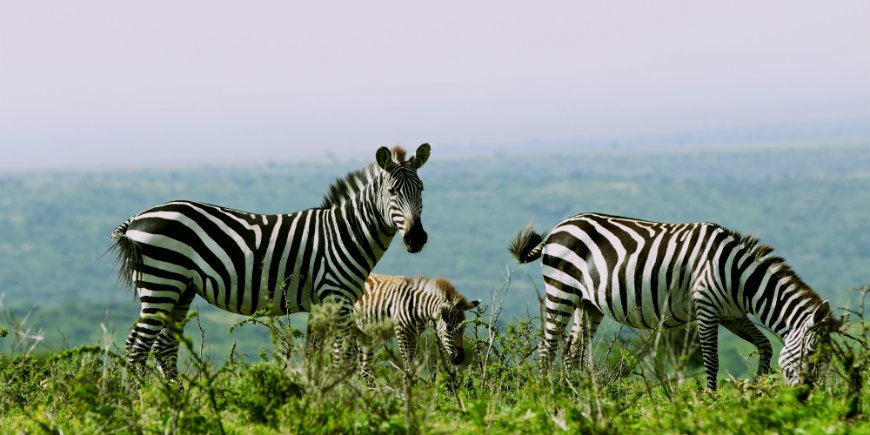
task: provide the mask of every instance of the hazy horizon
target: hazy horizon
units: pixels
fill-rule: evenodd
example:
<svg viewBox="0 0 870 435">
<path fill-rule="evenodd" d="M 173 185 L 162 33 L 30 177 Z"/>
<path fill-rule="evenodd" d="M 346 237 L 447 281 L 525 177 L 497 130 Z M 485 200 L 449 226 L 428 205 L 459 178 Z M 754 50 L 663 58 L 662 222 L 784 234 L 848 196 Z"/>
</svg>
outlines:
<svg viewBox="0 0 870 435">
<path fill-rule="evenodd" d="M 722 140 L 800 141 L 833 138 L 870 139 L 870 3 L 854 0 L 821 5 L 811 1 L 733 2 L 711 5 L 675 1 L 611 3 L 559 2 L 532 6 L 518 2 L 442 2 L 434 6 L 385 1 L 343 5 L 266 2 L 242 6 L 232 2 L 187 2 L 180 4 L 139 4 L 102 1 L 10 3 L 0 8 L 0 150 L 0 171 L 251 163 L 322 158 L 330 153 L 363 159 L 378 146 L 400 143 L 412 147 L 424 141 L 447 153 L 475 147 L 510 152 L 527 144 L 544 148 L 625 146 L 629 149 L 702 146 Z"/>
</svg>

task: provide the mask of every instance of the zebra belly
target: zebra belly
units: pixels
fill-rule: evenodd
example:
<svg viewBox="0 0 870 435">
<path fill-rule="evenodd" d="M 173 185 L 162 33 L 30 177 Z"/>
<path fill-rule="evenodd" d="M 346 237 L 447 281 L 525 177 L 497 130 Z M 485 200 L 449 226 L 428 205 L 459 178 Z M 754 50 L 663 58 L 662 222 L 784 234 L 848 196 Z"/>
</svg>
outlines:
<svg viewBox="0 0 870 435">
<path fill-rule="evenodd" d="M 547 292 L 553 299 L 563 301 L 561 305 L 550 301 L 558 311 L 568 314 L 570 306 L 557 306 L 566 304 L 580 307 L 580 300 L 586 301 L 604 314 L 621 323 L 632 327 L 649 329 L 662 325 L 667 327 L 676 326 L 694 320 L 694 307 L 689 289 L 690 281 L 689 271 L 678 267 L 679 272 L 671 275 L 671 279 L 656 280 L 656 286 L 651 273 L 638 273 L 639 267 L 630 255 L 625 255 L 622 260 L 612 263 L 619 266 L 614 269 L 600 256 L 579 257 L 573 249 L 555 243 L 546 245 L 543 251 L 542 270 L 547 284 Z"/>
<path fill-rule="evenodd" d="M 310 312 L 312 304 L 311 295 L 313 292 L 313 281 L 304 279 L 302 275 L 291 275 L 279 284 L 278 288 L 264 291 L 261 297 L 261 305 L 264 309 L 268 310 L 270 315 L 276 316 L 299 312 Z"/>
<path fill-rule="evenodd" d="M 669 294 L 666 288 L 658 289 L 659 298 L 653 299 L 649 294 L 641 293 L 641 302 L 637 303 L 636 294 L 629 294 L 625 304 L 619 303 L 608 303 L 606 297 L 602 298 L 602 293 L 616 294 L 619 290 L 609 285 L 600 292 L 590 295 L 589 301 L 604 314 L 618 322 L 631 327 L 645 329 L 651 329 L 659 327 L 674 327 L 695 320 L 694 308 L 690 297 L 686 297 L 687 292 L 675 291 Z"/>
</svg>

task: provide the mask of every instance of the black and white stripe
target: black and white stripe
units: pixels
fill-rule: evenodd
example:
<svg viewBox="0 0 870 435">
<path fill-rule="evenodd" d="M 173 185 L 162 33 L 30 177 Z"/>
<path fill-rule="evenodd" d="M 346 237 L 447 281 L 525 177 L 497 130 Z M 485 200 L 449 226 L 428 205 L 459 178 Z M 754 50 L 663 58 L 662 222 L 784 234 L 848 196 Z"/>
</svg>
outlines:
<svg viewBox="0 0 870 435">
<path fill-rule="evenodd" d="M 395 335 L 406 369 L 412 368 L 419 336 L 429 324 L 434 326 L 442 348 L 453 364 L 461 364 L 464 360 L 463 342 L 465 311 L 478 307 L 480 300 L 468 301 L 448 280 L 441 278 L 391 276 L 372 273 L 366 280 L 364 293 L 354 306 L 357 329 L 364 334 L 374 324 L 388 320 L 392 321 Z M 359 367 L 364 377 L 371 380 L 370 363 L 374 350 L 369 346 L 363 346 Z"/>
<path fill-rule="evenodd" d="M 249 315 L 259 311 L 274 315 L 311 310 L 311 305 L 329 301 L 339 302 L 347 322 L 353 304 L 363 292 L 364 281 L 389 246 L 396 232 L 402 233 L 408 252 L 418 252 L 428 240 L 421 221 L 423 185 L 416 172 L 428 159 L 430 147 L 424 143 L 410 160 L 404 161 L 404 151 L 394 154 L 384 146 L 377 151 L 376 162 L 337 181 L 331 188 L 322 207 L 280 215 L 263 215 L 189 201 L 175 201 L 153 207 L 134 216 L 115 229 L 112 235 L 121 265 L 121 278 L 134 284 L 141 303 L 140 315 L 126 342 L 129 363 L 140 365 L 151 349 L 157 354 L 160 366 L 168 376 L 175 376 L 178 344 L 165 325 L 165 316 L 177 323 L 184 318 L 196 294 L 211 304 L 231 312 Z"/>
<path fill-rule="evenodd" d="M 778 361 L 789 383 L 794 384 L 812 377 L 809 356 L 814 352 L 818 341 L 839 325 L 832 315 L 828 304 L 806 285 L 780 258 L 769 255 L 773 248 L 758 244 L 755 238 L 747 237 L 712 223 L 670 224 L 599 214 L 578 214 L 559 223 L 545 239 L 528 227 L 519 233 L 509 249 L 520 263 L 541 259 L 546 292 L 546 325 L 540 350 L 542 363 L 549 364 L 569 317 L 573 316 L 574 324 L 566 353 L 566 366 L 579 365 L 602 318 L 606 315 L 623 324 L 638 328 L 674 327 L 697 319 L 709 389 L 715 389 L 718 369 L 717 342 L 718 325 L 723 326 L 757 346 L 760 357 L 758 374 L 768 372 L 772 352 L 769 340 L 747 316 L 751 316 L 784 339 L 784 345 Z"/>
</svg>

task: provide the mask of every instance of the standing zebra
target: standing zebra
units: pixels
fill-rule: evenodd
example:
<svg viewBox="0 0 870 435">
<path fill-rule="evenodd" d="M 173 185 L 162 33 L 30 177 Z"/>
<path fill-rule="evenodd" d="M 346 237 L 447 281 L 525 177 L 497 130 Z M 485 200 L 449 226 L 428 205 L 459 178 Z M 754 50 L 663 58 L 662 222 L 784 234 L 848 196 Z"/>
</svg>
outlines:
<svg viewBox="0 0 870 435">
<path fill-rule="evenodd" d="M 785 340 L 778 362 L 791 385 L 815 379 L 815 365 L 810 357 L 830 332 L 841 326 L 841 322 L 832 316 L 828 302 L 824 301 L 787 266 L 782 258 L 769 255 L 773 248 L 758 244 L 757 238 L 745 236 L 712 223 L 668 224 L 629 218 L 590 213 L 577 215 L 560 222 L 545 239 L 529 226 L 518 234 L 508 250 L 522 264 L 541 258 L 546 291 L 546 324 L 539 357 L 545 366 L 552 360 L 556 343 L 562 335 L 568 316 L 573 315 L 575 323 L 566 353 L 566 366 L 575 366 L 581 361 L 604 314 L 623 324 L 638 328 L 673 327 L 697 320 L 708 387 L 715 391 L 718 368 L 717 335 L 720 324 L 757 347 L 760 355 L 758 375 L 768 372 L 772 353 L 770 342 L 749 318 L 748 313 Z"/>
<path fill-rule="evenodd" d="M 464 360 L 463 342 L 465 311 L 476 308 L 479 304 L 480 300 L 468 301 L 448 280 L 441 278 L 390 276 L 371 273 L 365 283 L 365 291 L 355 305 L 356 325 L 360 333 L 365 334 L 369 325 L 391 319 L 405 368 L 410 369 L 413 365 L 419 336 L 429 324 L 433 324 L 442 347 L 454 365 L 460 365 Z M 371 382 L 372 378 L 369 365 L 373 354 L 372 347 L 364 344 L 360 358 L 360 367 L 363 377 Z"/>
<path fill-rule="evenodd" d="M 175 377 L 178 343 L 162 316 L 177 322 L 184 318 L 197 293 L 211 304 L 228 311 L 249 316 L 262 309 L 273 315 L 309 311 L 313 304 L 331 301 L 341 304 L 341 313 L 349 328 L 351 308 L 363 291 L 365 279 L 388 248 L 396 232 L 401 233 L 408 252 L 419 253 L 428 239 L 421 220 L 423 185 L 416 172 L 428 159 L 431 147 L 423 143 L 406 162 L 404 150 L 398 147 L 392 152 L 384 146 L 377 150 L 375 163 L 349 174 L 332 185 L 321 207 L 282 215 L 262 215 L 188 201 L 174 201 L 148 209 L 132 217 L 115 229 L 112 235 L 119 262 L 121 281 L 134 286 L 142 306 L 139 317 L 126 341 L 127 359 L 132 366 L 142 366 L 149 351 L 153 350 L 166 377 Z"/>
</svg>

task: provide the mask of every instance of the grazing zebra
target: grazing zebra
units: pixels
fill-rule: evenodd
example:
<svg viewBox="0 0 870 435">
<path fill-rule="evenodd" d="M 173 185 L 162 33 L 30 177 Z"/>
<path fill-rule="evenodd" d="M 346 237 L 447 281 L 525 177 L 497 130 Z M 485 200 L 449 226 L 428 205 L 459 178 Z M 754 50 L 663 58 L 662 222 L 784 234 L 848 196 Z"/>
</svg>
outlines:
<svg viewBox="0 0 870 435">
<path fill-rule="evenodd" d="M 541 258 L 546 292 L 546 324 L 539 356 L 545 367 L 552 361 L 556 343 L 562 335 L 568 316 L 573 316 L 575 322 L 566 352 L 566 366 L 579 365 L 604 314 L 623 324 L 638 328 L 674 327 L 697 319 L 708 388 L 715 390 L 718 369 L 717 340 L 718 326 L 722 325 L 757 347 L 760 356 L 758 375 L 768 372 L 772 353 L 770 342 L 749 318 L 749 314 L 785 340 L 778 361 L 789 384 L 814 380 L 815 365 L 811 358 L 821 340 L 827 339 L 829 333 L 842 325 L 832 316 L 828 302 L 824 301 L 787 266 L 782 258 L 770 255 L 772 248 L 758 244 L 757 238 L 745 236 L 712 223 L 668 224 L 629 218 L 590 213 L 577 215 L 560 222 L 545 239 L 529 226 L 518 234 L 509 249 L 521 264 Z"/>
<path fill-rule="evenodd" d="M 373 324 L 387 320 L 392 320 L 395 334 L 406 370 L 413 367 L 418 337 L 428 325 L 433 324 L 442 347 L 454 365 L 460 365 L 464 360 L 463 342 L 465 311 L 475 308 L 479 305 L 480 300 L 468 301 L 448 280 L 441 278 L 390 276 L 371 273 L 365 283 L 365 291 L 355 305 L 356 325 L 361 334 L 366 335 L 367 329 Z M 369 366 L 373 353 L 372 347 L 364 344 L 360 358 L 361 375 L 369 381 L 373 380 Z"/>
<path fill-rule="evenodd" d="M 153 207 L 132 217 L 115 229 L 112 235 L 119 262 L 121 281 L 134 286 L 142 306 L 139 317 L 126 341 L 127 359 L 132 366 L 141 367 L 149 351 L 153 351 L 166 377 L 175 378 L 178 343 L 162 316 L 178 322 L 184 318 L 196 294 L 211 304 L 228 311 L 248 315 L 263 310 L 272 315 L 309 311 L 313 304 L 331 301 L 340 303 L 347 330 L 353 305 L 362 293 L 366 278 L 390 245 L 395 233 L 400 232 L 408 252 L 417 253 L 428 240 L 421 219 L 423 185 L 416 172 L 428 159 L 431 147 L 424 143 L 409 160 L 405 160 L 405 151 L 398 147 L 392 152 L 384 146 L 377 150 L 376 162 L 335 181 L 320 207 L 281 215 L 263 215 L 189 201 L 175 201 Z"/>
</svg>

